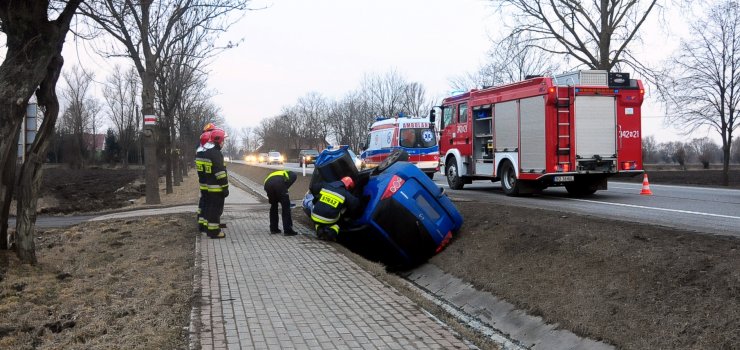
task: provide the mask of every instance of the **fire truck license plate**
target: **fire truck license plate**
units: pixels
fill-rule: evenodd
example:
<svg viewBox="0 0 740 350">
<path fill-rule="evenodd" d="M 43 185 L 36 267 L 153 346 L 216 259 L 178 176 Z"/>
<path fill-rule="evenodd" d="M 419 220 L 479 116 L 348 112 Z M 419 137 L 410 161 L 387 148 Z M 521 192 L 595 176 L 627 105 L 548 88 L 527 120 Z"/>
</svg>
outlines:
<svg viewBox="0 0 740 350">
<path fill-rule="evenodd" d="M 574 176 L 555 176 L 554 178 L 554 182 L 573 182 L 574 180 Z"/>
</svg>

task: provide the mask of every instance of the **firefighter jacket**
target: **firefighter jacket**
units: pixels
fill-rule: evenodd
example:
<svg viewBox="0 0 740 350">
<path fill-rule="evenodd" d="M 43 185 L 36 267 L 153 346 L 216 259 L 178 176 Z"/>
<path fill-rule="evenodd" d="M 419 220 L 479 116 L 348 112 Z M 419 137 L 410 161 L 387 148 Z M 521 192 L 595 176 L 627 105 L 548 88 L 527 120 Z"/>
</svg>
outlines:
<svg viewBox="0 0 740 350">
<path fill-rule="evenodd" d="M 224 158 L 219 148 L 215 146 L 214 147 L 208 148 L 203 152 L 204 164 L 204 174 L 206 181 L 207 189 L 209 193 L 223 193 L 228 196 L 228 176 L 224 162 Z"/>
<path fill-rule="evenodd" d="M 212 164 L 211 160 L 205 157 L 206 148 L 201 146 L 197 148 L 195 161 L 198 179 L 199 181 L 199 189 L 202 191 L 207 191 L 208 189 L 205 172 L 205 168 L 212 169 Z"/>
<path fill-rule="evenodd" d="M 311 213 L 311 219 L 318 224 L 335 224 L 346 210 L 355 211 L 359 205 L 359 201 L 356 197 L 346 190 L 344 184 L 340 181 L 336 181 L 327 183 L 322 186 L 314 203 L 313 209 Z"/>
<path fill-rule="evenodd" d="M 264 189 L 269 193 L 281 194 L 287 192 L 289 187 L 297 180 L 297 176 L 295 172 L 284 170 L 279 170 L 271 173 L 265 178 L 264 183 Z"/>
</svg>

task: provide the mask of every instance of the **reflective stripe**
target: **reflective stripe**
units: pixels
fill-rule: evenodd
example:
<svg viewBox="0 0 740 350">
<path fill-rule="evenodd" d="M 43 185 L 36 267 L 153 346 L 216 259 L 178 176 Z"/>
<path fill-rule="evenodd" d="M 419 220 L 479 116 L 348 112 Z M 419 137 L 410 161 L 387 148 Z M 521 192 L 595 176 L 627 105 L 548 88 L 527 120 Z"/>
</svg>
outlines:
<svg viewBox="0 0 740 350">
<path fill-rule="evenodd" d="M 312 212 L 311 217 L 312 220 L 321 224 L 332 224 L 336 223 L 339 219 L 339 216 L 333 219 L 326 218 L 322 216 L 313 213 Z"/>
<path fill-rule="evenodd" d="M 221 185 L 221 188 L 228 188 L 229 186 L 229 184 L 224 184 L 226 185 Z"/>
<path fill-rule="evenodd" d="M 320 192 L 320 196 L 319 201 L 328 205 L 336 209 L 339 205 L 344 203 L 344 197 L 337 193 L 329 190 L 321 189 Z"/>
<path fill-rule="evenodd" d="M 201 184 L 200 186 L 200 190 L 207 190 L 208 188 L 209 187 L 205 184 Z"/>
<path fill-rule="evenodd" d="M 220 179 L 228 177 L 226 171 L 220 171 L 215 174 L 216 178 L 216 179 Z"/>
<path fill-rule="evenodd" d="M 335 224 L 330 226 L 328 227 L 336 232 L 335 233 L 339 234 L 339 226 Z"/>
<path fill-rule="evenodd" d="M 219 185 L 208 185 L 208 192 L 222 192 L 222 187 Z"/>
<path fill-rule="evenodd" d="M 271 177 L 276 176 L 283 176 L 287 179 L 289 179 L 289 176 L 287 172 L 288 171 L 282 170 L 278 171 L 277 171 L 270 173 L 264 181 L 263 184 L 265 184 Z"/>
<path fill-rule="evenodd" d="M 208 227 L 209 230 L 212 230 L 220 228 L 220 224 L 218 223 L 212 224 L 214 223 L 208 223 L 207 227 Z"/>
</svg>

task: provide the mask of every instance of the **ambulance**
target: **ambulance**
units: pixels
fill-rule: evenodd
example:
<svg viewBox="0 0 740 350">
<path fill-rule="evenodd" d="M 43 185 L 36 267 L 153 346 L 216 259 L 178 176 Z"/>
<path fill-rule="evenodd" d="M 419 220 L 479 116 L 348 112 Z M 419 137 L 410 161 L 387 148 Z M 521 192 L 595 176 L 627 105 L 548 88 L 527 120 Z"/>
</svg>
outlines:
<svg viewBox="0 0 740 350">
<path fill-rule="evenodd" d="M 432 179 L 435 172 L 439 171 L 439 149 L 434 124 L 426 118 L 406 117 L 401 115 L 394 118 L 380 117 L 370 126 L 368 135 L 365 143 L 361 145 L 363 151 L 360 156 L 363 168 L 374 168 L 381 162 L 395 149 L 403 149 L 409 154 L 408 161 L 415 165 Z"/>
</svg>

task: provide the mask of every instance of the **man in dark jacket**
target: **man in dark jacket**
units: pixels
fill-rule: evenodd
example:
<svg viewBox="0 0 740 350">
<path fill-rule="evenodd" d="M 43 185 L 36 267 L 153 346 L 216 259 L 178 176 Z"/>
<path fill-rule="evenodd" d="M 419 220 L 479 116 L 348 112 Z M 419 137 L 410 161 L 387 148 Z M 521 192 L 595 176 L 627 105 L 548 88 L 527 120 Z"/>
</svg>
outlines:
<svg viewBox="0 0 740 350">
<path fill-rule="evenodd" d="M 281 170 L 270 173 L 264 181 L 264 189 L 267 193 L 268 201 L 270 204 L 270 232 L 274 234 L 281 232 L 278 226 L 279 222 L 278 215 L 278 202 L 282 208 L 283 233 L 286 237 L 298 234 L 293 229 L 291 214 L 290 209 L 291 205 L 288 190 L 292 184 L 296 181 L 297 176 L 294 172 L 287 170 Z"/>
<path fill-rule="evenodd" d="M 205 173 L 205 169 L 212 166 L 209 159 L 205 158 L 204 153 L 206 150 L 204 147 L 210 140 L 211 131 L 209 130 L 203 133 L 200 138 L 200 144 L 196 151 L 196 155 L 195 162 L 199 183 L 200 197 L 197 212 L 198 223 L 199 231 L 204 234 L 207 230 L 207 222 L 204 215 L 205 215 L 206 204 L 208 195 L 208 190 Z"/>
<path fill-rule="evenodd" d="M 318 238 L 324 240 L 336 240 L 340 229 L 338 223 L 341 216 L 348 210 L 353 213 L 359 206 L 359 200 L 350 192 L 354 186 L 354 181 L 349 177 L 343 177 L 340 181 L 336 181 L 323 184 L 314 202 L 310 218 L 314 221 L 316 233 Z"/>
<path fill-rule="evenodd" d="M 204 171 L 207 185 L 208 196 L 206 202 L 206 207 L 205 218 L 207 222 L 207 234 L 209 238 L 224 238 L 225 234 L 221 230 L 220 218 L 223 212 L 225 199 L 229 194 L 228 174 L 225 167 L 223 154 L 221 153 L 221 149 L 226 138 L 226 134 L 224 130 L 216 128 L 211 131 L 210 142 L 204 146 L 205 150 L 202 155 L 205 161 Z"/>
</svg>

